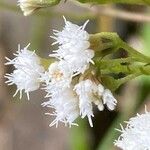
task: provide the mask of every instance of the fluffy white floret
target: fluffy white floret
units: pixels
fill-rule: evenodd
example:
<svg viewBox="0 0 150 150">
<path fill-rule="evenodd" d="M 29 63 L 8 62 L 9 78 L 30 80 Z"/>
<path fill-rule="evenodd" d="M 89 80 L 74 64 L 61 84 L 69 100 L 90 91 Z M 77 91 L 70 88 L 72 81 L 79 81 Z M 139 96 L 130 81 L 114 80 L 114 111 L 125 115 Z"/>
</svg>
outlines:
<svg viewBox="0 0 150 150">
<path fill-rule="evenodd" d="M 18 51 L 14 54 L 15 58 L 13 59 L 12 60 L 6 57 L 6 58 L 8 61 L 8 62 L 4 64 L 6 65 L 15 65 L 13 66 L 17 69 L 28 70 L 32 70 L 32 71 L 40 73 L 44 71 L 44 69 L 41 65 L 41 63 L 40 58 L 36 55 L 35 51 L 31 51 L 28 49 L 30 45 L 29 43 L 25 48 L 21 49 L 19 44 L 18 49 Z"/>
<path fill-rule="evenodd" d="M 93 99 L 94 101 L 93 92 L 94 94 L 97 90 L 97 85 L 93 82 L 90 80 L 84 80 L 86 81 L 82 81 L 77 84 L 74 89 L 75 89 L 76 92 L 79 97 L 79 102 L 80 114 L 83 119 L 86 115 L 88 117 L 89 123 L 91 127 L 93 127 L 92 118 L 93 116 L 94 118 L 92 103 Z"/>
<path fill-rule="evenodd" d="M 45 74 L 42 75 L 41 80 L 45 82 L 46 84 L 46 85 L 45 89 L 48 94 L 47 93 L 47 97 L 51 96 L 52 93 L 57 93 L 57 92 L 62 90 L 63 89 L 70 87 L 71 82 L 72 78 L 72 71 L 71 73 L 69 66 L 68 68 L 68 64 L 64 61 L 57 61 L 53 63 L 49 66 L 47 73 L 46 71 Z"/>
<path fill-rule="evenodd" d="M 123 150 L 150 150 L 150 113 L 146 111 L 146 113 L 144 114 L 137 114 L 137 116 L 130 119 L 127 123 L 126 129 L 121 126 L 121 130 L 119 130 L 121 133 L 120 137 L 115 141 L 115 145 L 122 149 Z"/>
<path fill-rule="evenodd" d="M 9 65 L 14 65 L 15 69 L 12 74 L 6 74 L 5 76 L 8 80 L 5 82 L 9 85 L 15 84 L 17 87 L 16 93 L 13 95 L 16 95 L 19 91 L 20 93 L 20 99 L 22 96 L 22 90 L 23 92 L 24 90 L 27 95 L 29 100 L 29 92 L 33 91 L 38 89 L 40 85 L 40 81 L 39 79 L 41 75 L 44 71 L 44 69 L 41 65 L 40 63 L 40 59 L 35 53 L 28 50 L 29 45 L 24 48 L 25 49 L 20 49 L 20 45 L 16 54 L 13 55 L 17 56 L 13 59 L 5 58 L 9 61 L 8 62 L 4 64 Z"/>
<path fill-rule="evenodd" d="M 52 45 L 57 44 L 65 46 L 66 45 L 65 49 L 66 48 L 69 48 L 67 49 L 73 48 L 75 51 L 87 49 L 90 45 L 89 41 L 88 43 L 89 38 L 89 34 L 84 30 L 88 22 L 87 20 L 83 26 L 79 26 L 70 22 L 71 21 L 67 21 L 64 17 L 65 25 L 62 31 L 60 31 L 54 30 L 54 36 L 50 36 L 56 40 L 56 42 L 52 43 L 54 44 Z M 75 50 L 74 48 L 75 46 Z"/>
<path fill-rule="evenodd" d="M 98 84 L 97 87 L 97 92 L 95 96 L 97 95 L 97 100 L 94 101 L 94 104 L 98 106 L 96 107 L 100 110 L 98 111 L 103 111 L 104 110 L 104 106 L 102 100 L 101 99 L 105 89 L 104 90 L 104 86 L 102 84 Z"/>
<path fill-rule="evenodd" d="M 56 125 L 57 128 L 59 122 L 62 122 L 66 124 L 64 125 L 69 125 L 71 128 L 71 125 L 76 125 L 78 124 L 74 123 L 75 119 L 79 116 L 79 113 L 78 100 L 73 91 L 72 88 L 67 88 L 63 90 L 60 92 L 56 92 L 58 93 L 53 94 L 48 102 L 45 102 L 41 105 L 49 107 L 54 108 L 54 112 L 51 114 L 47 113 L 50 115 L 55 116 L 55 117 L 54 121 L 49 125 L 51 126 Z"/>
<path fill-rule="evenodd" d="M 110 90 L 109 89 L 105 89 L 102 95 L 103 103 L 103 104 L 107 104 L 105 105 L 107 106 L 109 110 L 114 110 L 117 103 L 117 101 L 114 97 Z"/>
<path fill-rule="evenodd" d="M 67 62 L 74 73 L 84 73 L 86 69 L 88 69 L 90 63 L 95 63 L 91 60 L 94 56 L 94 51 L 90 49 L 89 50 L 90 45 L 89 38 L 89 34 L 84 30 L 88 21 L 82 26 L 79 26 L 68 21 L 64 18 L 65 22 L 65 26 L 62 31 L 58 31 L 54 30 L 54 36 L 50 36 L 56 40 L 57 41 L 52 44 L 59 44 L 59 46 L 58 50 L 55 50 L 53 54 L 50 55 L 51 57 L 55 57 L 61 60 L 62 59 L 63 59 Z"/>
<path fill-rule="evenodd" d="M 93 109 L 92 104 L 93 102 L 97 106 L 100 111 L 104 110 L 104 105 L 108 105 L 107 106 L 109 110 L 113 110 L 114 109 L 117 102 L 115 98 L 113 96 L 110 90 L 106 89 L 100 84 L 97 85 L 95 82 L 88 79 L 83 81 L 82 81 L 77 84 L 76 84 L 74 88 L 76 92 L 79 97 L 79 102 L 80 114 L 83 119 L 86 115 L 88 117 L 91 128 L 93 126 L 91 117 L 93 117 Z"/>
<path fill-rule="evenodd" d="M 37 90 L 40 86 L 40 83 L 38 79 L 39 78 L 39 74 L 35 73 L 31 71 L 32 72 L 27 72 L 23 70 L 19 69 L 15 70 L 14 71 L 14 72 L 10 74 L 6 74 L 5 76 L 8 80 L 5 82 L 9 85 L 13 85 L 14 83 L 17 87 L 17 89 L 14 95 L 15 96 L 19 91 L 20 93 L 20 100 L 22 97 L 22 91 L 23 91 L 27 94 L 28 100 L 29 98 L 29 92 Z"/>
</svg>

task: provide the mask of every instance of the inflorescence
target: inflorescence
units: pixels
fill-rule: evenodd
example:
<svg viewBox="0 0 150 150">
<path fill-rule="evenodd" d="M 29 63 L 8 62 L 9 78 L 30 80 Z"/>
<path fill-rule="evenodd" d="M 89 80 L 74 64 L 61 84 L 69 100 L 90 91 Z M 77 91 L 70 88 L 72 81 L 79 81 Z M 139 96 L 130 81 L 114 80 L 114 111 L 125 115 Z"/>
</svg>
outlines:
<svg viewBox="0 0 150 150">
<path fill-rule="evenodd" d="M 49 57 L 54 58 L 57 60 L 50 64 L 47 70 L 43 68 L 41 59 L 34 52 L 29 50 L 29 45 L 22 49 L 19 47 L 14 59 L 5 58 L 9 61 L 5 65 L 14 65 L 15 69 L 12 74 L 6 74 L 5 76 L 8 80 L 5 82 L 9 85 L 15 84 L 17 87 L 14 97 L 20 91 L 20 99 L 22 96 L 22 90 L 26 93 L 29 100 L 29 93 L 38 89 L 42 86 L 42 87 L 47 93 L 45 97 L 49 100 L 41 104 L 44 106 L 54 109 L 53 113 L 46 113 L 54 117 L 56 117 L 50 125 L 51 126 L 56 125 L 57 128 L 59 121 L 69 126 L 78 124 L 74 122 L 80 115 L 82 119 L 83 118 L 87 117 L 89 121 L 90 126 L 93 128 L 92 117 L 94 117 L 93 108 L 94 103 L 101 112 L 104 108 L 105 104 L 109 110 L 114 110 L 117 102 L 110 90 L 104 87 L 101 82 L 96 77 L 91 68 L 93 68 L 94 64 L 93 58 L 96 58 L 94 50 L 90 49 L 89 34 L 84 30 L 88 22 L 87 20 L 82 27 L 67 21 L 64 17 L 65 25 L 62 31 L 54 30 L 54 35 L 50 37 L 56 41 L 52 45 L 58 44 L 58 49 L 54 51 Z"/>
</svg>

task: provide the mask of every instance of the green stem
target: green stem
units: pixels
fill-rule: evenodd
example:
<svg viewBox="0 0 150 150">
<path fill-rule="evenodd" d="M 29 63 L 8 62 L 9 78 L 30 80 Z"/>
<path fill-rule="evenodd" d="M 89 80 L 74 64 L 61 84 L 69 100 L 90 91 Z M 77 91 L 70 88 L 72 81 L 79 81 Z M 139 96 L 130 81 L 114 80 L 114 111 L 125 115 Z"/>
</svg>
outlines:
<svg viewBox="0 0 150 150">
<path fill-rule="evenodd" d="M 146 63 L 150 63 L 150 57 L 144 55 L 128 45 L 126 42 L 122 41 L 120 37 L 115 33 L 107 32 L 103 32 L 99 33 L 91 35 L 90 36 L 91 49 L 94 49 L 97 53 L 97 50 L 100 56 L 101 54 L 101 57 L 105 57 L 103 56 L 108 55 L 114 53 L 120 49 L 121 48 L 127 51 L 129 55 L 129 56 L 133 57 L 137 61 Z"/>
<path fill-rule="evenodd" d="M 126 114 L 124 114 L 120 113 L 114 121 L 111 126 L 108 130 L 105 136 L 102 141 L 102 142 L 99 143 L 97 150 L 111 150 L 113 146 L 113 143 L 116 138 L 117 137 L 118 137 L 120 133 L 115 130 L 117 128 L 119 129 L 120 128 L 119 125 L 121 123 L 125 120 L 128 119 L 129 116 Z"/>
<path fill-rule="evenodd" d="M 36 0 L 38 4 L 43 5 L 43 7 L 47 6 L 51 6 L 56 5 L 61 1 L 59 0 Z M 34 4 L 35 0 L 33 0 L 29 0 L 32 2 L 33 1 Z"/>
<path fill-rule="evenodd" d="M 114 91 L 119 88 L 119 86 L 137 77 L 141 75 L 141 73 L 133 73 L 135 74 L 130 74 L 125 77 L 119 79 L 115 79 L 112 77 L 108 75 L 101 75 L 101 77 L 100 78 L 104 86 L 108 88 L 112 91 Z"/>
<path fill-rule="evenodd" d="M 70 146 L 69 150 L 88 150 L 92 149 L 89 147 L 91 147 L 91 143 L 88 138 L 90 136 L 89 131 L 87 127 L 87 125 L 85 121 L 86 120 L 80 120 L 80 118 L 77 122 L 79 123 L 77 124 L 81 124 L 77 127 L 75 126 L 71 128 L 70 132 L 70 136 L 69 141 Z M 81 135 L 83 136 L 80 136 Z"/>
<path fill-rule="evenodd" d="M 106 59 L 105 60 L 95 61 L 96 66 L 99 68 L 100 68 L 102 74 L 108 74 L 112 73 L 116 74 L 120 73 L 129 74 L 138 73 L 140 75 L 150 75 L 150 65 L 148 64 L 149 65 L 133 64 L 135 63 L 131 64 L 121 64 L 124 63 L 131 63 L 133 60 L 129 58 L 122 58 L 120 59 L 114 59 L 110 60 Z"/>
<path fill-rule="evenodd" d="M 141 62 L 145 62 L 150 63 L 150 57 L 144 55 L 133 48 L 128 45 L 128 44 L 121 40 L 120 45 L 119 43 L 120 47 L 121 48 L 125 49 L 128 53 L 130 55 L 136 58 L 138 59 L 136 60 L 139 60 Z"/>
<path fill-rule="evenodd" d="M 150 1 L 148 0 L 78 0 L 79 2 L 84 3 L 88 3 L 103 4 L 111 4 L 116 3 L 131 4 L 136 4 L 141 5 L 139 4 L 146 5 L 150 5 Z"/>
<path fill-rule="evenodd" d="M 118 87 L 123 84 L 141 75 L 140 73 L 134 73 L 136 74 L 132 74 L 125 77 L 117 80 L 118 84 Z"/>
</svg>

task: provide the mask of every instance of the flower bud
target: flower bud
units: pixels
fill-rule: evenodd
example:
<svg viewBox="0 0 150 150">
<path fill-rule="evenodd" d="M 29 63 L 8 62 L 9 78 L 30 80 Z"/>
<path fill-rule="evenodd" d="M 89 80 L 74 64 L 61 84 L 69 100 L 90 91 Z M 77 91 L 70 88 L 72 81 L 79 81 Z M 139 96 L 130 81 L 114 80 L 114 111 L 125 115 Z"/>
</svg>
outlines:
<svg viewBox="0 0 150 150">
<path fill-rule="evenodd" d="M 36 10 L 40 9 L 41 8 L 52 6 L 57 4 L 61 1 L 59 0 L 18 0 L 19 5 L 21 9 L 22 10 L 24 15 L 27 16 L 31 14 Z"/>
</svg>

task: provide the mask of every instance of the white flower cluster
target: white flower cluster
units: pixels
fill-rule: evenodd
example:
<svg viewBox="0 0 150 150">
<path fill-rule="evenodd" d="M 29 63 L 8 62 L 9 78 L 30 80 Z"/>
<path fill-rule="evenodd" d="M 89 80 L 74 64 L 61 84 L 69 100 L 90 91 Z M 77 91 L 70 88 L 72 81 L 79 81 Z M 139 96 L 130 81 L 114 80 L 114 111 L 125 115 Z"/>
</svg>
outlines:
<svg viewBox="0 0 150 150">
<path fill-rule="evenodd" d="M 57 61 L 53 62 L 49 67 L 47 71 L 44 71 L 44 69 L 41 65 L 38 57 L 35 53 L 28 50 L 28 46 L 20 50 L 20 47 L 16 55 L 15 53 L 16 58 L 12 60 L 8 59 L 7 65 L 12 64 L 16 68 L 12 74 L 8 74 L 7 73 L 5 77 L 9 80 L 5 82 L 11 85 L 12 84 L 17 84 L 17 90 L 15 94 L 19 91 L 21 96 L 23 89 L 27 94 L 29 99 L 29 92 L 35 90 L 39 88 L 41 81 L 45 86 L 44 88 L 47 93 L 46 97 L 50 99 L 41 105 L 48 107 L 55 109 L 53 113 L 46 113 L 55 117 L 54 121 L 49 125 L 51 126 L 56 125 L 57 128 L 59 122 L 62 122 L 66 125 L 78 125 L 74 122 L 80 115 L 82 119 L 83 118 L 87 117 L 89 121 L 90 126 L 93 127 L 92 118 L 94 116 L 93 111 L 93 104 L 97 105 L 98 108 L 101 112 L 104 108 L 105 104 L 109 110 L 113 110 L 115 108 L 117 101 L 113 96 L 110 90 L 104 88 L 99 82 L 97 83 L 88 77 L 84 78 L 81 76 L 87 71 L 90 66 L 90 63 L 95 64 L 92 60 L 94 56 L 94 51 L 90 49 L 89 34 L 84 30 L 88 21 L 82 26 L 76 25 L 68 21 L 64 18 L 65 22 L 65 26 L 62 31 L 54 31 L 55 36 L 51 36 L 57 41 L 52 44 L 58 44 L 58 50 L 54 51 L 55 52 L 49 56 L 51 57 L 55 57 Z M 80 77 L 84 79 L 82 81 Z"/>
<path fill-rule="evenodd" d="M 105 103 L 108 108 L 108 109 L 112 110 L 114 109 L 117 102 L 110 91 L 111 90 L 106 89 L 100 84 L 97 85 L 97 84 L 88 79 L 83 81 L 82 81 L 75 85 L 74 90 L 75 88 L 76 93 L 78 96 L 79 100 L 79 104 L 80 114 L 83 119 L 86 115 L 88 117 L 89 123 L 92 128 L 93 126 L 93 125 L 91 117 L 94 117 L 93 112 L 93 108 L 92 103 L 93 103 L 98 106 L 98 108 L 101 112 L 104 108 L 104 105 Z"/>
<path fill-rule="evenodd" d="M 147 112 L 146 110 L 145 114 L 137 114 L 137 116 L 130 119 L 127 123 L 127 125 L 125 129 L 121 126 L 121 130 L 119 130 L 121 133 L 120 137 L 115 141 L 115 145 L 122 149 L 123 150 L 150 150 L 150 112 Z"/>
<path fill-rule="evenodd" d="M 103 110 L 104 108 L 103 104 L 106 104 L 109 109 L 112 110 L 114 109 L 117 102 L 110 91 L 105 89 L 101 84 L 98 85 L 89 79 L 84 80 L 77 83 L 73 83 L 73 78 L 84 73 L 89 67 L 90 63 L 95 64 L 92 60 L 94 56 L 94 51 L 90 49 L 89 34 L 84 30 L 88 21 L 82 26 L 76 25 L 68 21 L 64 18 L 65 22 L 65 26 L 62 31 L 53 30 L 55 36 L 50 36 L 57 41 L 52 44 L 58 44 L 58 50 L 55 50 L 53 54 L 49 56 L 54 57 L 59 60 L 50 65 L 48 73 L 47 71 L 43 78 L 46 82 L 46 86 L 47 96 L 50 97 L 49 101 L 43 103 L 43 106 L 51 107 L 55 109 L 54 113 L 50 115 L 56 116 L 55 120 L 49 125 L 52 126 L 55 124 L 57 127 L 59 121 L 65 123 L 65 125 L 69 124 L 69 126 L 74 125 L 78 125 L 74 121 L 79 115 L 83 118 L 87 116 L 91 127 L 93 126 L 92 120 L 93 114 L 93 108 L 92 103 L 94 103 L 98 106 L 99 110 Z M 102 96 L 103 102 L 100 100 Z"/>
</svg>

